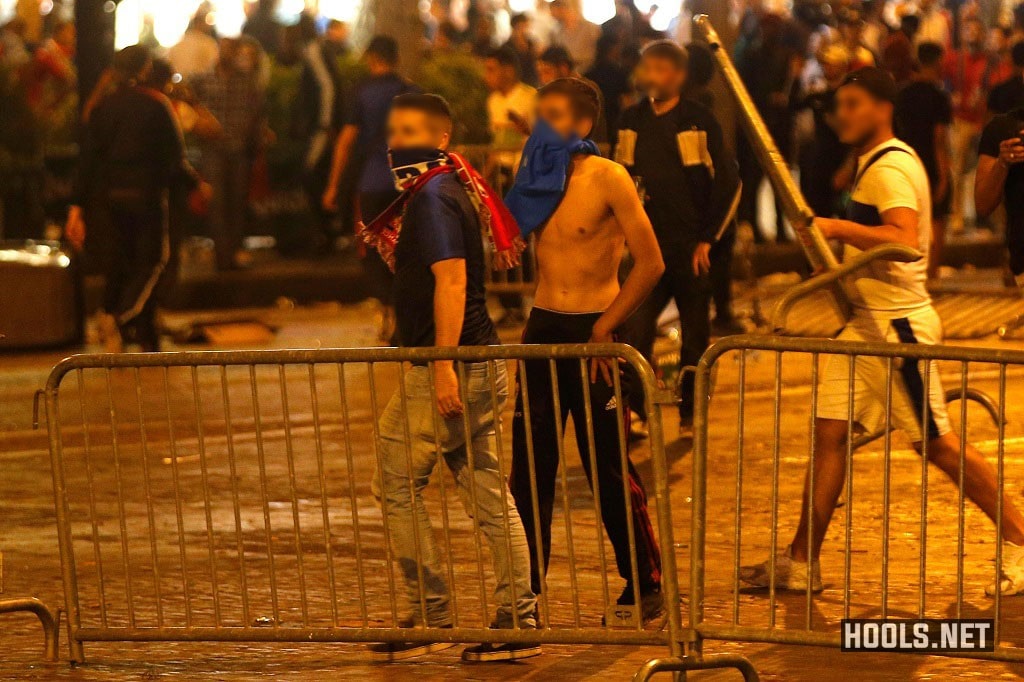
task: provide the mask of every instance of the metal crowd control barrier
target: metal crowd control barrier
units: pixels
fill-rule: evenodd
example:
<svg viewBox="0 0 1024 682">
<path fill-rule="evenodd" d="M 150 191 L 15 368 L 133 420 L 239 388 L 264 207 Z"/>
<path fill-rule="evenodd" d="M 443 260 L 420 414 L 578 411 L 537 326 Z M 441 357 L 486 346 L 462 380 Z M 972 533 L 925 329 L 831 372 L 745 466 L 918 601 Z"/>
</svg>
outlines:
<svg viewBox="0 0 1024 682">
<path fill-rule="evenodd" d="M 73 356 L 54 367 L 44 391 L 49 436 L 71 660 L 84 661 L 84 641 L 320 642 L 516 642 L 659 645 L 678 657 L 684 642 L 662 426 L 656 405 L 674 398 L 657 386 L 652 369 L 632 347 L 613 344 L 463 348 L 294 350 Z M 622 386 L 616 373 L 610 399 L 594 412 L 588 364 L 590 358 L 621 359 L 634 367 L 645 389 L 650 431 L 649 481 L 653 486 L 648 542 L 660 544 L 667 627 L 644 627 L 638 607 L 616 605 L 616 565 L 603 528 L 614 514 L 627 528 L 629 557 L 617 556 L 619 575 L 642 585 L 638 529 L 647 505 L 630 487 Z M 518 610 L 509 629 L 489 628 L 495 607 L 509 600 L 484 562 L 486 536 L 493 560 L 507 555 L 512 575 L 528 576 L 528 563 L 543 566 L 541 527 L 528 523 L 525 537 L 515 531 L 508 478 L 510 452 L 514 466 L 528 465 L 530 517 L 552 517 L 550 562 L 538 599 L 540 629 L 526 627 Z M 454 359 L 466 411 L 461 421 L 442 420 L 433 408 L 436 390 L 427 362 Z M 567 413 L 571 412 L 585 471 L 598 468 L 597 447 L 615 453 L 609 479 L 596 476 L 591 496 L 577 469 L 570 472 L 563 437 Z M 518 370 L 524 398 L 515 418 L 523 420 L 524 442 L 516 443 L 503 408 L 505 362 Z M 554 425 L 558 442 L 546 452 L 532 438 L 542 418 Z M 562 468 L 548 489 L 537 490 L 537 467 L 552 460 Z M 450 627 L 438 619 L 437 583 L 448 584 Z M 595 443 L 595 422 L 615 418 L 613 442 Z M 526 377 L 550 376 L 551 395 L 538 395 L 525 384 Z M 444 458 L 451 472 L 426 485 L 435 460 Z M 454 511 L 453 479 L 469 515 Z M 450 449 L 454 432 L 473 435 Z M 602 624 L 605 616 L 626 624 L 616 629 Z M 440 532 L 423 525 L 425 517 L 439 523 Z M 540 415 L 542 397 L 554 414 Z M 608 508 L 616 498 L 624 501 L 624 509 Z M 528 562 L 522 544 L 533 539 Z"/>
<path fill-rule="evenodd" d="M 1015 465 L 1005 448 L 1023 439 L 1007 436 L 1007 380 L 1024 375 L 1024 351 L 754 336 L 723 338 L 706 353 L 697 368 L 693 483 L 690 626 L 696 655 L 705 639 L 839 647 L 838 619 L 854 617 L 993 617 L 995 652 L 950 655 L 1024 662 L 1024 650 L 1006 643 L 1018 641 L 1024 629 L 1024 620 L 997 594 L 989 601 L 982 588 L 1001 577 L 1004 523 L 1021 523 L 1007 490 L 1007 467 Z M 777 553 L 789 547 L 787 530 L 797 526 L 805 474 L 815 468 L 820 362 L 824 359 L 848 365 L 846 453 L 842 459 L 844 507 L 835 513 L 820 556 L 824 590 L 818 595 L 808 588 L 793 592 L 774 587 Z M 970 383 L 994 385 L 999 405 L 982 404 L 984 419 L 970 421 L 966 399 L 951 416 L 958 445 L 933 453 L 926 438 L 919 458 L 907 445 L 894 447 L 893 406 L 903 389 L 899 376 L 909 367 L 920 372 L 925 396 L 939 369 L 962 396 L 971 394 Z M 884 374 L 881 403 L 885 437 L 880 453 L 854 456 L 854 363 L 876 362 Z M 984 500 L 985 512 L 967 503 L 967 468 L 977 477 L 983 451 L 995 461 L 991 476 L 998 494 Z M 741 582 L 741 566 L 768 560 L 769 590 L 751 590 Z M 735 389 L 734 402 L 710 397 L 712 372 L 717 367 L 717 390 Z M 914 418 L 926 434 L 931 415 L 922 404 Z M 950 478 L 934 481 L 927 463 L 934 459 Z M 731 570 L 709 573 L 707 566 L 731 566 Z M 979 449 L 968 447 L 968 430 Z M 713 399 L 718 402 L 713 415 L 708 408 Z M 817 518 L 810 516 L 808 537 Z M 995 408 L 994 425 L 986 419 Z M 710 464 L 716 479 L 709 485 Z M 807 496 L 814 500 L 813 482 Z M 662 661 L 662 669 L 677 669 Z"/>
<path fill-rule="evenodd" d="M 23 612 L 31 613 L 37 616 L 44 631 L 45 643 L 44 656 L 47 661 L 58 661 L 58 648 L 60 617 L 60 610 L 51 608 L 37 598 L 18 598 L 12 599 L 0 600 L 0 614 Z"/>
</svg>

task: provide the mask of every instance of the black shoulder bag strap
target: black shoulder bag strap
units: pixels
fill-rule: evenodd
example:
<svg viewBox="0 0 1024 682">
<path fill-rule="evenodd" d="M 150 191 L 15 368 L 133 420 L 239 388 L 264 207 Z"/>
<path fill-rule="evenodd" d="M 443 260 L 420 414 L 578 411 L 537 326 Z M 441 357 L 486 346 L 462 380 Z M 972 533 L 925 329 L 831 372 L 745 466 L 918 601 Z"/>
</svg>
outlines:
<svg viewBox="0 0 1024 682">
<path fill-rule="evenodd" d="M 863 176 L 869 168 L 883 157 L 892 152 L 910 153 L 906 148 L 893 145 L 885 147 L 872 155 L 862 168 L 858 168 L 856 172 L 855 179 L 850 190 L 851 194 L 857 187 Z"/>
</svg>

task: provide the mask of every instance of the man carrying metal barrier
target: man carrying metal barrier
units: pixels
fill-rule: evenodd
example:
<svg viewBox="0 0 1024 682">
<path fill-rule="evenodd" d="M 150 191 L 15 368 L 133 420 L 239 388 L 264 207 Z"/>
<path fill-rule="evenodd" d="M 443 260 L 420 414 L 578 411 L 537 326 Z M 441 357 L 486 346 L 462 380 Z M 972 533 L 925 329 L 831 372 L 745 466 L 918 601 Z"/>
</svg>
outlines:
<svg viewBox="0 0 1024 682">
<path fill-rule="evenodd" d="M 593 85 L 583 79 L 563 77 L 539 89 L 538 121 L 524 151 L 516 182 L 506 200 L 524 235 L 537 230 L 536 251 L 539 273 L 535 304 L 522 339 L 529 344 L 613 342 L 616 330 L 650 293 L 665 269 L 657 241 L 628 173 L 621 165 L 600 157 L 589 136 L 600 111 L 600 97 Z M 660 554 L 648 514 L 646 495 L 638 474 L 621 451 L 619 414 L 628 414 L 627 407 L 618 405 L 612 373 L 620 371 L 613 361 L 593 361 L 587 384 L 576 363 L 560 363 L 554 378 L 546 362 L 526 361 L 526 391 L 521 381 L 513 428 L 512 491 L 525 524 L 532 558 L 537 559 L 536 530 L 539 524 L 544 566 L 533 565 L 532 588 L 539 593 L 550 554 L 551 524 L 560 449 L 559 441 L 569 414 L 573 416 L 582 463 L 600 506 L 600 517 L 614 547 L 618 572 L 627 582 L 617 604 L 636 605 L 639 592 L 641 618 L 648 621 L 662 611 Z M 624 244 L 628 246 L 636 264 L 620 289 L 618 271 Z M 634 582 L 631 535 L 635 537 L 638 586 Z M 536 486 L 540 519 L 533 519 L 532 490 Z M 531 449 L 534 459 L 535 479 L 531 474 Z M 527 409 L 532 432 L 526 431 Z"/>
<path fill-rule="evenodd" d="M 452 471 L 464 504 L 488 540 L 494 564 L 498 606 L 495 628 L 536 628 L 536 599 L 528 581 L 530 561 L 522 523 L 507 493 L 497 458 L 495 417 L 507 395 L 507 378 L 502 363 L 468 363 L 461 381 L 451 361 L 410 367 L 379 420 L 380 466 L 373 488 L 382 503 L 393 549 L 404 577 L 412 614 L 402 621 L 403 627 L 452 627 L 449 594 L 422 494 L 440 454 Z M 453 123 L 447 103 L 436 95 L 404 94 L 393 99 L 388 124 L 391 169 L 401 195 L 380 217 L 361 229 L 361 235 L 394 270 L 397 332 L 402 347 L 498 345 L 499 339 L 486 309 L 484 284 L 486 266 L 480 228 L 488 228 L 500 251 L 519 251 L 500 240 L 514 231 L 514 223 L 477 173 L 459 155 L 447 153 Z M 463 651 L 464 660 L 482 661 L 519 659 L 540 654 L 539 644 L 482 644 Z M 376 644 L 371 650 L 385 660 L 402 659 L 447 648 L 454 644 L 401 642 Z"/>
<path fill-rule="evenodd" d="M 751 586 L 768 588 L 773 576 L 776 589 L 822 591 L 818 555 L 844 483 L 851 407 L 854 421 L 869 429 L 886 424 L 886 402 L 890 403 L 891 424 L 908 434 L 915 447 L 952 479 L 959 480 L 962 460 L 964 493 L 992 519 L 997 519 L 998 491 L 995 471 L 972 445 L 961 455 L 959 437 L 952 431 L 937 366 L 930 362 L 927 376 L 917 360 L 904 360 L 889 401 L 886 363 L 880 358 L 858 357 L 855 362 L 852 395 L 847 356 L 829 356 L 820 390 L 814 438 L 814 465 L 805 486 L 801 519 L 789 548 L 774 561 L 742 568 L 741 579 Z M 876 68 L 864 68 L 849 74 L 837 92 L 837 123 L 841 141 L 857 149 L 858 163 L 846 219 L 818 219 L 814 221 L 825 237 L 843 242 L 846 257 L 886 243 L 906 244 L 927 255 L 932 231 L 928 177 L 921 162 L 909 146 L 893 137 L 892 120 L 897 88 L 890 74 Z M 839 340 L 937 344 L 942 340 L 941 324 L 926 288 L 927 258 L 911 263 L 877 261 L 856 272 L 848 289 L 853 307 L 853 315 L 839 336 Z M 991 595 L 999 588 L 1007 596 L 1024 592 L 1024 518 L 1008 496 L 1004 496 L 1002 514 L 1004 546 L 1001 584 L 985 590 Z"/>
</svg>

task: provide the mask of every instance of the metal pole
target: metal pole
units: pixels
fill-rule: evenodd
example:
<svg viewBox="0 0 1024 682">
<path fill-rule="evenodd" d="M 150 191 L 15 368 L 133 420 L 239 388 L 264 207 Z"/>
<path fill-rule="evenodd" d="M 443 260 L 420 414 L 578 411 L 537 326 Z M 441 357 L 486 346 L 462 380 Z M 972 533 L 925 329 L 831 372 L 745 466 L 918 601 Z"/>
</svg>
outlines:
<svg viewBox="0 0 1024 682">
<path fill-rule="evenodd" d="M 742 123 L 750 143 L 782 204 L 785 213 L 799 238 L 809 262 L 815 270 L 834 270 L 840 265 L 822 233 L 813 223 L 814 214 L 795 182 L 783 157 L 756 108 L 709 17 L 701 13 L 693 18 L 695 30 L 706 40 L 721 70 L 726 85 L 738 103 L 738 117 Z M 845 295 L 838 285 L 832 288 L 838 310 L 845 320 L 847 303 Z"/>
</svg>

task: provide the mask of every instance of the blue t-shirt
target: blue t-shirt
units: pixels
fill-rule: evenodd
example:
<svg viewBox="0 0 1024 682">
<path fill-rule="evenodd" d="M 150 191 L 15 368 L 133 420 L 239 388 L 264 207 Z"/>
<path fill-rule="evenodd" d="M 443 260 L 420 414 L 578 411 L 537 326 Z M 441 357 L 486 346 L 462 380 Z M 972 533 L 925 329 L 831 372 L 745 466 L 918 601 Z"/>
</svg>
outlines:
<svg viewBox="0 0 1024 682">
<path fill-rule="evenodd" d="M 401 234 L 395 251 L 396 265 L 394 292 L 399 342 L 404 347 L 435 346 L 434 303 L 435 281 L 431 266 L 439 261 L 465 258 L 467 275 L 465 311 L 459 346 L 496 345 L 500 341 L 486 308 L 485 285 L 486 264 L 478 215 L 455 173 L 445 173 L 430 180 L 409 201 L 404 215 Z"/>
<path fill-rule="evenodd" d="M 357 88 L 347 122 L 358 127 L 359 131 L 353 155 L 363 163 L 358 188 L 359 192 L 394 192 L 394 185 L 389 166 L 387 154 L 387 121 L 392 100 L 400 94 L 420 91 L 417 87 L 395 74 L 368 78 Z"/>
</svg>

